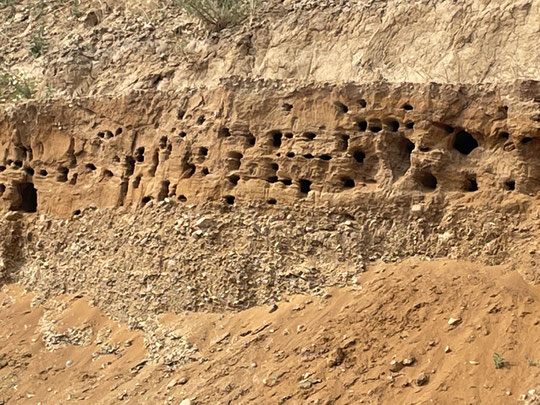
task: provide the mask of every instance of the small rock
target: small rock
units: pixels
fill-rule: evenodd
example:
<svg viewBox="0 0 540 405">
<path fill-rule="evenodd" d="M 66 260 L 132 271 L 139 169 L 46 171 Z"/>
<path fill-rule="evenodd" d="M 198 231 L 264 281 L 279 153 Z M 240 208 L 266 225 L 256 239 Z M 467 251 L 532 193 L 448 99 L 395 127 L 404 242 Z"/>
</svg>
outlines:
<svg viewBox="0 0 540 405">
<path fill-rule="evenodd" d="M 422 373 L 415 379 L 415 383 L 419 386 L 422 386 L 427 384 L 429 381 L 429 376 L 424 373 Z"/>
<path fill-rule="evenodd" d="M 390 371 L 393 372 L 397 372 L 403 369 L 404 365 L 402 362 L 394 359 L 390 363 Z"/>
<path fill-rule="evenodd" d="M 448 346 L 446 346 L 444 350 L 445 353 L 450 353 L 452 351 L 450 347 Z"/>
<path fill-rule="evenodd" d="M 191 399 L 185 399 L 181 401 L 180 404 L 181 405 L 192 405 L 192 403 Z"/>
<path fill-rule="evenodd" d="M 273 313 L 274 312 L 278 309 L 278 305 L 274 303 L 271 308 L 270 307 L 269 313 Z"/>
<path fill-rule="evenodd" d="M 404 358 L 402 362 L 404 366 L 412 366 L 416 361 L 415 357 L 413 355 L 407 356 L 409 357 Z"/>
<path fill-rule="evenodd" d="M 207 228 L 211 227 L 213 224 L 213 220 L 209 218 L 203 217 L 201 217 L 195 224 L 196 227 L 204 229 Z"/>
<path fill-rule="evenodd" d="M 334 367 L 338 366 L 342 364 L 345 358 L 345 353 L 341 348 L 337 348 L 331 355 L 328 360 L 328 363 L 329 367 Z"/>
<path fill-rule="evenodd" d="M 455 326 L 461 323 L 461 318 L 457 317 L 459 318 L 452 318 L 452 317 L 448 320 L 448 324 L 452 326 Z"/>
</svg>

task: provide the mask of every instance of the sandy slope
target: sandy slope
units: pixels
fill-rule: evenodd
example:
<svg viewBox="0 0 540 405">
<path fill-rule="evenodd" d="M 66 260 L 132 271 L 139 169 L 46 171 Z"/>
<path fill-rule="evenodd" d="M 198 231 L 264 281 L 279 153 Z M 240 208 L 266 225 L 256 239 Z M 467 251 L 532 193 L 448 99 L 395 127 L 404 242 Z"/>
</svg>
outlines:
<svg viewBox="0 0 540 405">
<path fill-rule="evenodd" d="M 323 296 L 295 296 L 278 303 L 278 309 L 271 313 L 269 307 L 258 307 L 236 314 L 187 313 L 183 315 L 166 314 L 160 318 L 160 329 L 174 331 L 171 340 L 182 337 L 193 346 L 192 362 L 174 367 L 146 363 L 145 336 L 113 322 L 79 296 L 69 296 L 32 308 L 32 297 L 16 285 L 3 286 L 0 296 L 0 399 L 9 404 L 57 404 L 164 403 L 177 404 L 186 399 L 198 404 L 291 403 L 345 404 L 364 403 L 378 404 L 471 403 L 514 403 L 540 381 L 540 288 L 527 285 L 517 273 L 498 267 L 484 267 L 472 263 L 444 261 L 422 262 L 411 260 L 401 264 L 376 266 L 369 269 L 356 288 L 330 290 Z M 413 364 L 392 373 L 390 363 L 394 359 L 415 358 Z M 505 361 L 505 368 L 495 370 L 493 353 L 500 353 Z M 423 373 L 429 381 L 421 387 L 416 381 Z M 455 326 L 448 325 L 449 317 L 462 319 Z"/>
</svg>

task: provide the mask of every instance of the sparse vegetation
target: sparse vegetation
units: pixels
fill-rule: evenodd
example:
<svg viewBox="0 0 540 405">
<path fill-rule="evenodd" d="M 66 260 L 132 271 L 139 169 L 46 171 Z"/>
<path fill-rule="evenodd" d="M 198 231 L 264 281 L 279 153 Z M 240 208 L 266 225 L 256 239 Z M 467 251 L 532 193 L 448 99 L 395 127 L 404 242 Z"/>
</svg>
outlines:
<svg viewBox="0 0 540 405">
<path fill-rule="evenodd" d="M 31 38 L 31 45 L 29 51 L 32 56 L 36 57 L 36 58 L 41 56 L 46 52 L 47 46 L 46 40 L 44 38 L 44 29 L 42 26 L 41 28 L 37 34 L 34 34 Z"/>
<path fill-rule="evenodd" d="M 503 355 L 497 354 L 499 353 L 495 353 L 493 354 L 493 358 L 494 364 L 496 369 L 501 369 L 505 367 L 505 362 L 502 356 Z"/>
<path fill-rule="evenodd" d="M 33 94 L 33 89 L 31 84 L 28 80 L 11 73 L 7 72 L 0 72 L 0 103 L 32 98 Z"/>
<path fill-rule="evenodd" d="M 80 17 L 82 14 L 82 13 L 79 8 L 80 4 L 80 0 L 71 0 L 71 9 L 72 15 L 76 18 Z"/>
<path fill-rule="evenodd" d="M 218 31 L 228 26 L 236 25 L 254 13 L 257 8 L 260 4 L 260 0 L 175 0 L 175 2 L 185 9 L 188 13 L 200 19 L 206 25 Z"/>
</svg>

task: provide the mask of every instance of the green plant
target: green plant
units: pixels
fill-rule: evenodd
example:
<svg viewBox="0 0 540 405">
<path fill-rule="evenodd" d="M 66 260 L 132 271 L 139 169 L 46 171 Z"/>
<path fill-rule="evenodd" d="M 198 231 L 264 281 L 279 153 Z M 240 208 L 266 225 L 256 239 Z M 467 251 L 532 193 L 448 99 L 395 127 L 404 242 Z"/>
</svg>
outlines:
<svg viewBox="0 0 540 405">
<path fill-rule="evenodd" d="M 218 31 L 228 26 L 235 25 L 239 23 L 253 13 L 259 4 L 259 0 L 175 0 L 175 2 L 185 9 L 188 13 L 200 19 L 205 24 L 211 27 Z"/>
<path fill-rule="evenodd" d="M 505 366 L 505 362 L 502 356 L 503 355 L 497 354 L 499 353 L 495 353 L 493 354 L 493 358 L 494 364 L 496 369 L 500 369 L 504 367 Z"/>
<path fill-rule="evenodd" d="M 71 7 L 72 15 L 77 18 L 81 16 L 82 14 L 79 8 L 80 4 L 80 0 L 71 0 Z"/>
<path fill-rule="evenodd" d="M 32 97 L 33 91 L 31 83 L 26 79 L 17 76 L 8 72 L 0 73 L 0 102 L 12 101 L 16 101 L 22 99 L 28 99 Z"/>
<path fill-rule="evenodd" d="M 46 52 L 47 44 L 43 36 L 44 34 L 44 30 L 42 26 L 38 33 L 33 35 L 31 39 L 31 45 L 29 51 L 32 56 L 36 57 L 36 58 L 41 56 Z"/>
</svg>

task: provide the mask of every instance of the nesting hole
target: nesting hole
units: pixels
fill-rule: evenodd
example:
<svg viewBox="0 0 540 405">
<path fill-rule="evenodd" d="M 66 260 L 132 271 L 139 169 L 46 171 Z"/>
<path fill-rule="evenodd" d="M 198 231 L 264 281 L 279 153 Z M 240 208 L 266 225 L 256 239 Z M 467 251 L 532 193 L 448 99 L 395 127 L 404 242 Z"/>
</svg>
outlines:
<svg viewBox="0 0 540 405">
<path fill-rule="evenodd" d="M 96 166 L 92 163 L 89 163 L 85 165 L 86 170 L 92 172 L 90 171 L 94 171 L 96 170 Z"/>
<path fill-rule="evenodd" d="M 380 132 L 382 129 L 382 127 L 379 121 L 370 121 L 368 127 L 369 131 L 376 133 Z"/>
<path fill-rule="evenodd" d="M 69 169 L 65 167 L 60 167 L 58 168 L 57 181 L 60 182 L 67 182 L 68 178 Z"/>
<path fill-rule="evenodd" d="M 237 185 L 240 178 L 238 175 L 230 175 L 228 178 L 228 180 L 231 184 L 235 186 Z"/>
<path fill-rule="evenodd" d="M 293 152 L 287 152 L 286 155 L 286 157 L 291 158 L 295 157 L 295 153 Z"/>
<path fill-rule="evenodd" d="M 328 154 L 322 154 L 321 156 L 320 154 L 320 159 L 324 161 L 328 161 L 332 159 L 332 156 Z"/>
<path fill-rule="evenodd" d="M 250 133 L 249 133 L 246 139 L 249 146 L 254 146 L 256 142 L 256 139 L 254 135 Z"/>
<path fill-rule="evenodd" d="M 462 154 L 467 155 L 471 153 L 474 149 L 478 147 L 478 143 L 474 137 L 469 133 L 463 130 L 456 134 L 454 141 L 453 146 L 456 150 Z"/>
<path fill-rule="evenodd" d="M 185 195 L 179 195 L 178 198 L 179 201 L 183 203 L 187 202 L 187 199 Z"/>
<path fill-rule="evenodd" d="M 335 103 L 334 101 L 334 106 L 335 106 L 338 112 L 343 113 L 343 114 L 348 113 L 349 109 L 348 106 L 338 101 L 336 101 Z"/>
<path fill-rule="evenodd" d="M 504 182 L 504 186 L 506 190 L 512 191 L 515 190 L 516 184 L 517 183 L 513 180 L 509 179 Z"/>
<path fill-rule="evenodd" d="M 273 147 L 278 148 L 281 146 L 282 142 L 282 138 L 283 136 L 281 132 L 276 132 L 272 133 L 272 143 Z"/>
<path fill-rule="evenodd" d="M 357 121 L 356 125 L 359 131 L 364 132 L 367 130 L 368 126 L 368 124 L 366 120 L 360 120 L 358 121 Z"/>
<path fill-rule="evenodd" d="M 411 104 L 407 103 L 406 103 L 402 105 L 402 109 L 408 111 L 409 111 L 413 110 L 413 106 Z"/>
<path fill-rule="evenodd" d="M 468 176 L 465 180 L 465 182 L 463 186 L 463 190 L 469 192 L 473 192 L 478 190 L 478 186 L 476 176 L 472 175 L 474 176 Z"/>
<path fill-rule="evenodd" d="M 366 156 L 364 152 L 360 150 L 356 150 L 355 152 L 354 150 L 353 156 L 357 163 L 363 163 Z"/>
<path fill-rule="evenodd" d="M 277 200 L 273 198 L 271 198 L 267 200 L 267 203 L 270 205 L 275 205 L 277 204 Z"/>
<path fill-rule="evenodd" d="M 311 181 L 305 179 L 301 179 L 299 182 L 299 186 L 301 194 L 302 193 L 307 194 L 311 191 L 311 187 L 312 183 Z"/>
<path fill-rule="evenodd" d="M 438 184 L 437 178 L 430 172 L 428 171 L 423 171 L 419 173 L 418 173 L 416 177 L 417 182 L 423 187 L 426 189 L 431 190 L 435 190 Z"/>
<path fill-rule="evenodd" d="M 367 105 L 367 103 L 365 99 L 361 99 L 357 100 L 357 105 L 361 108 L 365 108 Z"/>
<path fill-rule="evenodd" d="M 10 210 L 15 211 L 21 211 L 25 212 L 32 213 L 37 211 L 37 191 L 32 183 L 28 182 L 21 182 L 19 183 L 14 183 L 15 189 L 18 195 L 14 203 L 10 206 Z"/>
<path fill-rule="evenodd" d="M 304 138 L 310 141 L 314 140 L 316 138 L 316 134 L 311 132 L 305 132 L 303 135 Z"/>
<path fill-rule="evenodd" d="M 355 186 L 355 182 L 353 179 L 346 177 L 342 177 L 344 178 L 341 178 L 342 185 L 343 187 L 348 189 L 356 187 Z"/>
<path fill-rule="evenodd" d="M 144 162 L 144 157 L 145 149 L 144 147 L 140 147 L 136 149 L 135 154 L 135 160 L 138 162 Z"/>
<path fill-rule="evenodd" d="M 224 200 L 227 204 L 232 205 L 235 203 L 235 197 L 230 195 L 226 195 L 228 196 L 224 196 Z"/>
<path fill-rule="evenodd" d="M 387 129 L 388 130 L 392 132 L 397 132 L 399 129 L 400 125 L 398 121 L 396 120 L 388 120 L 386 121 L 385 122 L 385 126 Z"/>
<path fill-rule="evenodd" d="M 292 180 L 290 179 L 281 179 L 280 182 L 286 186 L 288 186 L 292 185 Z"/>
<path fill-rule="evenodd" d="M 227 138 L 231 136 L 231 134 L 229 128 L 223 127 L 219 129 L 218 134 L 218 138 Z"/>
<path fill-rule="evenodd" d="M 282 107 L 284 111 L 289 112 L 293 109 L 293 105 L 288 103 L 283 103 Z"/>
</svg>

